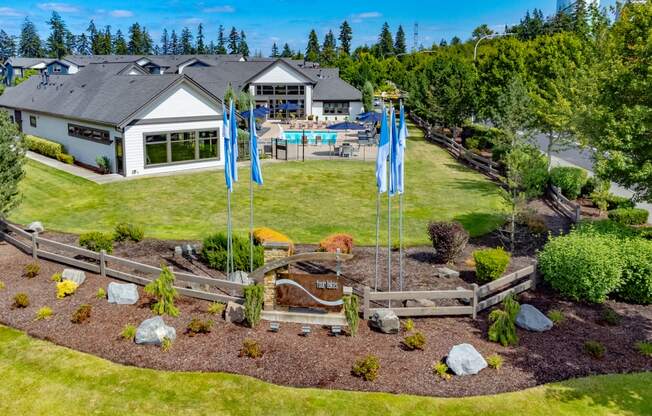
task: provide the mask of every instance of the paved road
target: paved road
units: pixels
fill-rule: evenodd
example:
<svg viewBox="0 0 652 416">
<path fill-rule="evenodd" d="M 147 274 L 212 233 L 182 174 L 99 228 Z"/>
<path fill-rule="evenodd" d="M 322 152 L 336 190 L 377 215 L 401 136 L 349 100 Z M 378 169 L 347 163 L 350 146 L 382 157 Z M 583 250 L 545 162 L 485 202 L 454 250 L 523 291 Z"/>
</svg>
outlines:
<svg viewBox="0 0 652 416">
<path fill-rule="evenodd" d="M 592 173 L 593 168 L 592 151 L 591 149 L 582 149 L 578 146 L 562 151 L 553 152 L 553 165 L 570 166 L 577 166 L 585 169 Z M 633 196 L 633 192 L 614 183 L 612 183 L 611 192 L 620 196 L 631 197 Z M 538 135 L 535 137 L 537 146 L 544 152 L 546 152 L 547 144 L 547 138 L 543 135 Z M 646 209 L 650 212 L 650 217 L 652 221 L 652 204 L 648 203 L 639 203 L 638 207 Z"/>
</svg>

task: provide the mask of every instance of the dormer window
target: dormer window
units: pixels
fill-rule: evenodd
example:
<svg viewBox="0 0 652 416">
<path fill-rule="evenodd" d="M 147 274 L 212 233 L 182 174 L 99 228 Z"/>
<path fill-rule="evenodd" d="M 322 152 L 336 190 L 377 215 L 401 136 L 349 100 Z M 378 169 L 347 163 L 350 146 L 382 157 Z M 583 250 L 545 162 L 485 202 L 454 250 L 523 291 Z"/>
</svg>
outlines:
<svg viewBox="0 0 652 416">
<path fill-rule="evenodd" d="M 61 73 L 61 66 L 57 64 L 54 64 L 52 68 L 52 72 L 55 74 L 57 74 Z"/>
</svg>

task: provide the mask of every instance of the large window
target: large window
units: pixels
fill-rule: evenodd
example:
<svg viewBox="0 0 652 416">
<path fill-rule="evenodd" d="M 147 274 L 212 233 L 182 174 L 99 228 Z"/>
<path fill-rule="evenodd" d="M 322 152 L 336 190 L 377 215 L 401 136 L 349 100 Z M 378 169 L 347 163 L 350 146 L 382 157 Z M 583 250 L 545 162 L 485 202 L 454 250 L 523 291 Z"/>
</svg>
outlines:
<svg viewBox="0 0 652 416">
<path fill-rule="evenodd" d="M 268 96 L 277 95 L 287 96 L 296 95 L 305 95 L 305 85 L 256 85 L 256 95 L 264 95 Z"/>
<path fill-rule="evenodd" d="M 69 136 L 95 141 L 106 143 L 110 143 L 110 135 L 109 131 L 77 125 L 72 124 L 68 124 L 68 132 Z"/>
<path fill-rule="evenodd" d="M 349 102 L 324 102 L 323 107 L 323 115 L 349 115 Z"/>
<path fill-rule="evenodd" d="M 29 118 L 30 124 L 30 126 L 36 128 L 37 126 L 37 120 L 36 116 L 32 115 L 31 114 Z"/>
<path fill-rule="evenodd" d="M 145 165 L 149 166 L 173 163 L 181 163 L 200 160 L 218 159 L 220 157 L 219 140 L 219 130 L 201 130 L 199 131 L 188 131 L 146 134 L 144 138 L 145 142 Z"/>
</svg>

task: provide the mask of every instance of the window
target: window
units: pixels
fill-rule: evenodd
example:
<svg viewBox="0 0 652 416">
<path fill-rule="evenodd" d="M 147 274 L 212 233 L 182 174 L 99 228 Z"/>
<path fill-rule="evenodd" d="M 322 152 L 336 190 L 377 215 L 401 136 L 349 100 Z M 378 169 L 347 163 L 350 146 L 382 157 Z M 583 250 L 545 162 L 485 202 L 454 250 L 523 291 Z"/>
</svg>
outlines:
<svg viewBox="0 0 652 416">
<path fill-rule="evenodd" d="M 305 86 L 301 85 L 256 85 L 256 90 L 255 88 L 256 95 L 265 95 L 269 96 L 278 95 L 284 96 L 287 95 L 305 95 Z"/>
<path fill-rule="evenodd" d="M 107 144 L 110 143 L 110 135 L 109 131 L 94 128 L 71 124 L 68 124 L 68 132 L 69 136 L 84 139 L 100 142 Z"/>
<path fill-rule="evenodd" d="M 349 115 L 349 102 L 324 102 L 323 107 L 323 111 L 324 115 Z"/>
<path fill-rule="evenodd" d="M 29 118 L 30 124 L 30 126 L 36 128 L 37 126 L 37 120 L 36 116 L 32 115 L 31 114 Z"/>
<path fill-rule="evenodd" d="M 52 72 L 56 74 L 61 73 L 61 66 L 57 64 L 54 64 L 52 68 Z"/>
<path fill-rule="evenodd" d="M 171 163 L 181 163 L 202 160 L 219 159 L 220 155 L 220 151 L 219 130 L 203 130 L 199 131 L 189 131 L 147 134 L 144 136 L 145 148 L 145 166 L 159 165 Z"/>
</svg>

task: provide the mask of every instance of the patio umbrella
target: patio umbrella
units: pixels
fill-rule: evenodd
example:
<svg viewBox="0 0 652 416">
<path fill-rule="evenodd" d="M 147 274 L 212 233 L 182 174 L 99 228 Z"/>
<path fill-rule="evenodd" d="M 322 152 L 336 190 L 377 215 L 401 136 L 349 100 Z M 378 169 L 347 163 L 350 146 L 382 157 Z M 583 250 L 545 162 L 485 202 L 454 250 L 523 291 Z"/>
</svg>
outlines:
<svg viewBox="0 0 652 416">
<path fill-rule="evenodd" d="M 365 113 L 360 114 L 355 118 L 358 120 L 362 122 L 376 123 L 380 122 L 381 118 L 382 117 L 380 113 L 376 112 L 367 112 Z"/>
<path fill-rule="evenodd" d="M 365 130 L 365 126 L 361 125 L 361 124 L 348 121 L 347 121 L 335 124 L 326 127 L 330 130 Z"/>
<path fill-rule="evenodd" d="M 298 104 L 294 103 L 285 103 L 278 106 L 277 109 L 283 111 L 295 111 L 299 109 L 299 108 Z"/>
<path fill-rule="evenodd" d="M 254 118 L 258 118 L 262 119 L 266 117 L 269 114 L 270 110 L 265 107 L 260 107 L 253 110 L 253 114 Z M 241 113 L 240 113 L 242 117 L 248 119 L 250 118 L 251 110 L 248 110 Z"/>
</svg>

